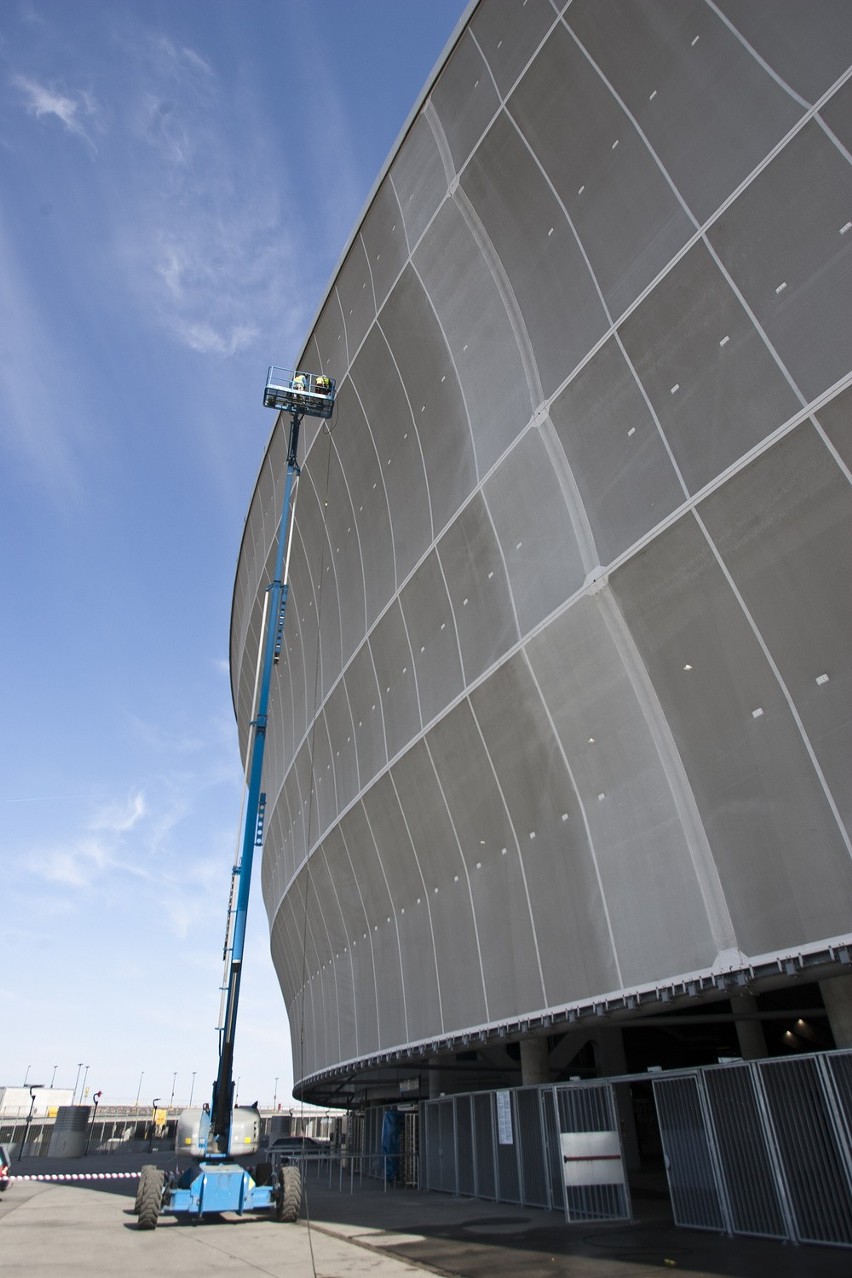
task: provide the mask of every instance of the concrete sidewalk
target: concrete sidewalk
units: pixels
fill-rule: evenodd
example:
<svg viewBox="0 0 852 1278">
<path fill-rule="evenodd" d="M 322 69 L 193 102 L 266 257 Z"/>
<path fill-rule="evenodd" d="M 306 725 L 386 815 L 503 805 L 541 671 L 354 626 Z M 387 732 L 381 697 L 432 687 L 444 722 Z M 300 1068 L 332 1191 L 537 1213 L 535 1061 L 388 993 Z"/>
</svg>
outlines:
<svg viewBox="0 0 852 1278">
<path fill-rule="evenodd" d="M 401 1258 L 359 1245 L 339 1233 L 310 1230 L 305 1223 L 280 1225 L 270 1216 L 212 1216 L 195 1225 L 164 1214 L 156 1231 L 140 1232 L 132 1211 L 137 1180 L 72 1182 L 14 1181 L 0 1199 L 0 1270 L 5 1278 L 127 1278 L 155 1274 L 162 1278 L 213 1278 L 258 1274 L 273 1278 L 337 1278 L 340 1274 L 362 1278 L 416 1278 L 429 1272 Z"/>
<path fill-rule="evenodd" d="M 197 1278 L 258 1273 L 277 1278 L 360 1278 L 412 1278 L 429 1272 L 466 1278 L 535 1278 L 545 1273 L 563 1278 L 650 1278 L 677 1269 L 693 1278 L 849 1278 L 852 1256 L 848 1249 L 802 1246 L 674 1228 L 665 1196 L 649 1194 L 635 1204 L 639 1219 L 628 1224 L 566 1225 L 561 1214 L 399 1188 L 385 1190 L 371 1182 L 341 1189 L 329 1186 L 327 1177 L 307 1177 L 302 1217 L 297 1225 L 280 1225 L 269 1217 L 224 1215 L 192 1224 L 164 1214 L 156 1231 L 139 1232 L 132 1210 L 137 1181 L 134 1177 L 64 1181 L 16 1180 L 0 1198 L 0 1268 L 5 1278 L 74 1278 L 95 1275 L 129 1278 L 151 1274 Z M 14 1175 L 134 1173 L 147 1161 L 175 1167 L 175 1154 L 94 1157 L 61 1164 L 55 1160 L 31 1159 L 13 1166 Z"/>
</svg>

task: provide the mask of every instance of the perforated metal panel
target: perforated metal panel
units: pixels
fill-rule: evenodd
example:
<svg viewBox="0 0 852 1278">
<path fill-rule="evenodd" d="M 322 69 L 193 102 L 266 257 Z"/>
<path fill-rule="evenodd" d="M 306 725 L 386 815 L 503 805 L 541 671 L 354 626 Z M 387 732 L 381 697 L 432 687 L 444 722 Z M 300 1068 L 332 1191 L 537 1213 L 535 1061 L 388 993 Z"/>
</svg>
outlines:
<svg viewBox="0 0 852 1278">
<path fill-rule="evenodd" d="M 475 1032 L 729 965 L 834 944 L 850 927 L 851 722 L 849 396 L 852 307 L 850 6 L 837 1 L 645 0 L 624 13 L 619 0 L 489 0 L 473 7 L 381 177 L 304 345 L 304 360 L 339 379 L 335 430 L 304 430 L 284 651 L 272 681 L 265 784 L 270 799 L 262 880 L 277 971 L 304 1050 L 297 1073 L 358 1073 L 363 1058 L 441 1036 Z M 283 432 L 276 427 L 260 470 L 241 547 L 231 620 L 232 685 L 242 748 L 247 749 L 255 661 L 285 469 Z M 728 1104 L 764 1116 L 753 1075 L 706 1085 L 737 1229 L 774 1235 L 794 1209 L 724 1119 Z M 509 1196 L 526 1195 L 527 1160 L 514 1167 L 505 1148 L 496 1161 Z M 845 1223 L 823 1221 L 801 1192 L 802 1229 L 844 1237 Z M 834 1109 L 844 1114 L 842 1080 L 833 1078 Z M 310 890 L 309 857 L 323 863 Z"/>
</svg>

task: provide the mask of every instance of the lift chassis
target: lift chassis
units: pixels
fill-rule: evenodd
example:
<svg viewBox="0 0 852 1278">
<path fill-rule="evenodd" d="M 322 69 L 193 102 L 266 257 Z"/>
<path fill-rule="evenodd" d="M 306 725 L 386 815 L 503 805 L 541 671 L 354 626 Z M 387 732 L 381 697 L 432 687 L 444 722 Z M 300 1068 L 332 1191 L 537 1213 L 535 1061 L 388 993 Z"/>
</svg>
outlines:
<svg viewBox="0 0 852 1278">
<path fill-rule="evenodd" d="M 233 1067 L 235 1035 L 254 850 L 262 844 L 266 800 L 261 787 L 272 674 L 282 652 L 292 526 L 291 508 L 300 470 L 297 460 L 300 426 L 304 416 L 330 419 L 335 399 L 335 380 L 329 376 L 269 367 L 263 405 L 290 414 L 286 477 L 273 580 L 267 587 L 259 657 L 255 707 L 247 768 L 247 793 L 240 859 L 234 868 L 225 947 L 224 1013 L 220 1024 L 219 1065 L 210 1105 L 184 1111 L 178 1121 L 177 1150 L 200 1160 L 175 1179 L 153 1165 L 142 1168 L 136 1201 L 139 1229 L 155 1229 L 161 1212 L 199 1217 L 209 1213 L 273 1210 L 278 1221 L 291 1222 L 298 1218 L 302 1191 L 300 1170 L 295 1166 L 272 1167 L 261 1163 L 253 1173 L 234 1160 L 234 1156 L 254 1154 L 259 1145 L 260 1119 L 256 1107 L 234 1107 Z"/>
</svg>

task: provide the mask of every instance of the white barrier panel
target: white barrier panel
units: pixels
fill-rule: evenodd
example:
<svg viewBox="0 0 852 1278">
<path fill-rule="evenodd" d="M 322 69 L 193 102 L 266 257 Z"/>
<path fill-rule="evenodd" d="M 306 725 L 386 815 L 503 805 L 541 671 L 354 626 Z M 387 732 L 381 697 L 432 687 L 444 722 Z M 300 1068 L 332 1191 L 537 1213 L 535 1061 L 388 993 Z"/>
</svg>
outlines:
<svg viewBox="0 0 852 1278">
<path fill-rule="evenodd" d="M 626 1181 L 618 1131 L 613 1131 L 562 1133 L 560 1138 L 563 1161 L 564 1179 L 567 1187 L 599 1185 L 624 1185 Z"/>
</svg>

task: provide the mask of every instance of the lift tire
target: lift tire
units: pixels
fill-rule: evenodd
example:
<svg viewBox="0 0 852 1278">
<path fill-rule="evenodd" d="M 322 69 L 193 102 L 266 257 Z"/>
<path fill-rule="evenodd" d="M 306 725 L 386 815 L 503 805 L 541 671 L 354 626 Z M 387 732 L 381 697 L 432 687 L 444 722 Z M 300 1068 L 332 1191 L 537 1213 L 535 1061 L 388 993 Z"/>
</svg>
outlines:
<svg viewBox="0 0 852 1278">
<path fill-rule="evenodd" d="M 277 1220 L 282 1223 L 294 1223 L 298 1220 L 302 1197 L 302 1181 L 300 1169 L 294 1166 L 286 1166 L 278 1170 L 278 1193 L 276 1201 L 276 1212 Z"/>
<path fill-rule="evenodd" d="M 141 1204 L 142 1198 L 143 1187 L 150 1173 L 157 1170 L 154 1165 L 144 1165 L 141 1170 L 136 1192 L 135 1200 L 133 1210 L 133 1214 L 138 1215 Z"/>
<path fill-rule="evenodd" d="M 140 1201 L 138 1213 L 138 1229 L 143 1230 L 152 1230 L 156 1228 L 162 1205 L 164 1178 L 164 1172 L 156 1167 L 150 1166 L 143 1169 L 143 1173 L 148 1172 L 140 1181 Z"/>
</svg>

